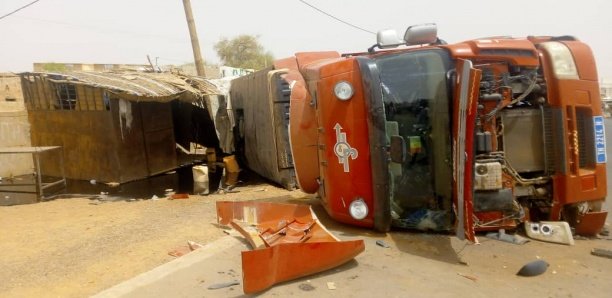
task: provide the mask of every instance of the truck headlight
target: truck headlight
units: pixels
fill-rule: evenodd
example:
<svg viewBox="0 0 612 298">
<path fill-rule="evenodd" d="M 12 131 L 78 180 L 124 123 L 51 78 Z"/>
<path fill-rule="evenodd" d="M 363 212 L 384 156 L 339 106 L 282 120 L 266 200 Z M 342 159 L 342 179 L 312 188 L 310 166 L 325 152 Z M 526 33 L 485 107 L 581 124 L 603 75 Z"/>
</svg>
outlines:
<svg viewBox="0 0 612 298">
<path fill-rule="evenodd" d="M 567 46 L 560 42 L 546 42 L 542 43 L 542 47 L 548 51 L 551 56 L 552 66 L 555 76 L 559 79 L 579 79 L 578 72 L 572 54 Z"/>
<path fill-rule="evenodd" d="M 367 205 L 363 199 L 361 198 L 357 198 L 350 203 L 349 208 L 349 212 L 350 214 L 354 219 L 361 220 L 367 217 L 368 213 L 368 209 Z"/>
<path fill-rule="evenodd" d="M 345 101 L 349 99 L 353 96 L 354 90 L 353 92 L 353 87 L 349 82 L 345 81 L 341 81 L 337 83 L 336 84 L 334 88 L 334 92 L 336 96 L 339 100 Z"/>
</svg>

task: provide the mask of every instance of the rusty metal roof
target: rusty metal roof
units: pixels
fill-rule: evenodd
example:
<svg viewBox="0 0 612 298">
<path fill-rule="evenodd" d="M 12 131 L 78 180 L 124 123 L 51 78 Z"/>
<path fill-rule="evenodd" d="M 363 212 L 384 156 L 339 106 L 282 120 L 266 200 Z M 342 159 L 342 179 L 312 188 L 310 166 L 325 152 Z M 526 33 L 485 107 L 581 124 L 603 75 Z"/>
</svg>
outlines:
<svg viewBox="0 0 612 298">
<path fill-rule="evenodd" d="M 115 94 L 119 97 L 132 101 L 150 101 L 165 102 L 177 99 L 188 101 L 195 101 L 201 99 L 207 95 L 221 94 L 215 85 L 203 78 L 169 73 L 120 72 L 76 72 L 69 72 L 54 73 L 46 72 L 28 72 L 19 74 L 24 78 L 38 77 L 44 80 L 54 83 L 66 83 L 79 84 L 106 89 L 110 92 Z"/>
</svg>

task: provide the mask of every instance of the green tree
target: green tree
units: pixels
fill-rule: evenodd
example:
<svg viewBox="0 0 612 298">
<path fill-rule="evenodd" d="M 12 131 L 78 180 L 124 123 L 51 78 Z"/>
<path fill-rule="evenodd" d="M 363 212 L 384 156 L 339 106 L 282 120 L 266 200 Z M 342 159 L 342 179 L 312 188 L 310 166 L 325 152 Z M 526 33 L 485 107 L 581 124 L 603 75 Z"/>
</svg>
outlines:
<svg viewBox="0 0 612 298">
<path fill-rule="evenodd" d="M 65 64 L 59 63 L 55 63 L 51 62 L 53 63 L 45 63 L 43 66 L 43 70 L 47 72 L 61 72 L 66 71 L 66 67 Z"/>
<path fill-rule="evenodd" d="M 232 67 L 258 70 L 272 65 L 273 59 L 271 52 L 265 50 L 262 45 L 259 45 L 258 36 L 246 35 L 240 35 L 232 39 L 222 38 L 213 46 L 218 55 L 224 65 Z"/>
</svg>

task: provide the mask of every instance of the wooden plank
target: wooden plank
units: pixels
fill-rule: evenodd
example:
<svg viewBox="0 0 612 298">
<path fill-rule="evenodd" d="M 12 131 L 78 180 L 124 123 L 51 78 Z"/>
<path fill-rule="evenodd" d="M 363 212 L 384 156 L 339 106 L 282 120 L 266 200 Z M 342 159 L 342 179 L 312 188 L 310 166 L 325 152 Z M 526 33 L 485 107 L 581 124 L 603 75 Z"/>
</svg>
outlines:
<svg viewBox="0 0 612 298">
<path fill-rule="evenodd" d="M 231 226 L 241 234 L 242 234 L 249 243 L 253 249 L 259 249 L 267 247 L 265 243 L 261 238 L 259 233 L 256 228 L 235 220 L 232 220 L 230 223 Z"/>
<path fill-rule="evenodd" d="M 99 111 L 103 111 L 104 109 L 103 99 L 102 94 L 102 90 L 98 88 L 95 88 L 94 91 L 94 102 L 95 110 Z"/>
<path fill-rule="evenodd" d="M 87 104 L 88 110 L 93 111 L 97 110 L 96 109 L 95 104 L 95 98 L 94 100 L 95 94 L 95 88 L 87 86 L 87 96 L 85 100 Z"/>
<path fill-rule="evenodd" d="M 76 105 L 75 109 L 81 111 L 88 111 L 87 106 L 85 100 L 86 97 L 85 88 L 83 85 L 75 85 L 76 93 Z"/>
<path fill-rule="evenodd" d="M 42 87 L 41 79 L 38 77 L 34 77 L 35 83 L 34 81 L 34 86 L 36 90 L 36 98 L 35 105 L 36 109 L 42 109 L 42 98 L 41 85 Z"/>
</svg>

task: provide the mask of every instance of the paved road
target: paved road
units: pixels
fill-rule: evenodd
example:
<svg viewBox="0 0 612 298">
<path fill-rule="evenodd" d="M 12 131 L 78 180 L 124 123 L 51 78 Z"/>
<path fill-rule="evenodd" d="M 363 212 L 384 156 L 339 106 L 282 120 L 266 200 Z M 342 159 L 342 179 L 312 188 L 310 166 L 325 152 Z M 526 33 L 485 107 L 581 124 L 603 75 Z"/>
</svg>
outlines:
<svg viewBox="0 0 612 298">
<path fill-rule="evenodd" d="M 591 248 L 612 249 L 611 239 L 577 240 L 575 246 L 569 246 L 533 241 L 523 245 L 510 244 L 481 237 L 478 245 L 461 241 L 450 235 L 415 233 L 396 231 L 386 234 L 378 234 L 368 230 L 343 225 L 329 219 L 321 207 L 315 205 L 314 210 L 329 230 L 343 240 L 364 239 L 367 249 L 352 261 L 335 269 L 318 274 L 280 284 L 262 293 L 261 297 L 484 297 L 606 297 L 612 290 L 609 277 L 612 273 L 612 260 L 590 255 Z M 244 297 L 241 285 L 209 291 L 208 286 L 235 280 L 241 281 L 240 251 L 248 249 L 245 243 L 237 237 L 227 236 L 202 249 L 194 252 L 99 294 L 97 298 L 110 297 Z M 529 278 L 516 276 L 516 272 L 525 264 L 540 258 L 551 264 L 548 271 L 540 276 Z M 376 240 L 384 240 L 391 248 L 384 248 L 376 245 Z M 337 289 L 331 291 L 326 285 L 331 281 Z"/>
</svg>

